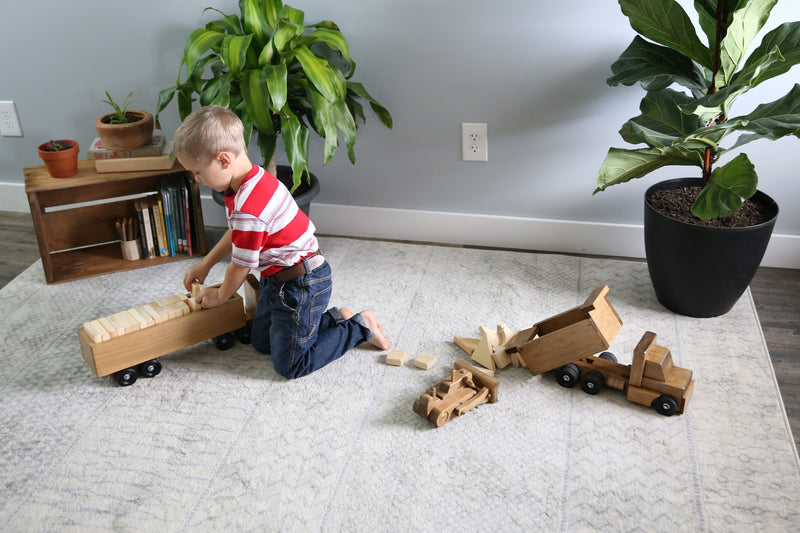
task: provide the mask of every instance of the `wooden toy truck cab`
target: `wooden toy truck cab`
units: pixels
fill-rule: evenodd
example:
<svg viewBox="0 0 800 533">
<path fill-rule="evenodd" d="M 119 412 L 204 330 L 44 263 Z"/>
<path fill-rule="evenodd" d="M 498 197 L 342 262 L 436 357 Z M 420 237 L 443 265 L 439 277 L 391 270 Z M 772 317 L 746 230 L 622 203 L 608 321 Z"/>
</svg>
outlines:
<svg viewBox="0 0 800 533">
<path fill-rule="evenodd" d="M 456 361 L 448 377 L 418 397 L 415 401 L 413 407 L 414 412 L 432 422 L 438 427 L 482 404 L 497 402 L 497 396 L 498 380 L 463 361 Z"/>
<path fill-rule="evenodd" d="M 539 322 L 530 328 L 520 331 L 506 346 L 506 353 L 518 353 L 534 376 L 560 367 L 565 364 L 606 350 L 611 345 L 623 323 L 606 296 L 610 288 L 606 285 L 592 292 L 586 300 L 584 304 Z"/>
<path fill-rule="evenodd" d="M 121 387 L 133 384 L 139 376 L 152 377 L 162 371 L 158 357 L 212 338 L 218 349 L 225 350 L 232 346 L 234 333 L 243 342 L 250 342 L 248 325 L 252 319 L 258 297 L 258 283 L 254 276 L 250 275 L 244 285 L 245 299 L 235 293 L 224 305 L 209 309 L 201 309 L 163 319 L 150 325 L 131 325 L 130 329 L 108 338 L 99 339 L 96 334 L 92 336 L 87 328 L 88 323 L 77 329 L 84 359 L 98 377 L 112 375 Z"/>
<path fill-rule="evenodd" d="M 642 337 L 636 347 L 631 365 L 621 365 L 613 354 L 606 352 L 597 357 L 593 356 L 577 360 L 562 367 L 558 372 L 558 382 L 565 387 L 572 387 L 580 381 L 582 390 L 590 394 L 596 394 L 605 386 L 626 392 L 629 401 L 649 407 L 654 407 L 658 413 L 667 416 L 683 413 L 692 395 L 694 384 L 692 371 L 674 366 L 670 351 L 666 348 L 655 344 L 656 334 L 648 331 Z"/>
</svg>

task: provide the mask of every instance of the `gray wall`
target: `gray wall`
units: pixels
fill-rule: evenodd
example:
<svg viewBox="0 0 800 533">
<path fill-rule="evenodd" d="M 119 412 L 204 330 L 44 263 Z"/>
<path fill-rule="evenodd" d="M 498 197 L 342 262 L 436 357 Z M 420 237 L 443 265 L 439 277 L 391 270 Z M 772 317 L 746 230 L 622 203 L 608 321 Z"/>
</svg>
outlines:
<svg viewBox="0 0 800 533">
<path fill-rule="evenodd" d="M 325 169 L 320 165 L 321 144 L 315 143 L 317 157 L 311 169 L 323 177 L 322 203 L 641 225 L 642 191 L 660 177 L 685 175 L 691 170 L 677 166 L 635 183 L 619 186 L 593 197 L 594 177 L 609 146 L 624 146 L 617 132 L 624 121 L 637 113 L 641 89 L 605 86 L 610 64 L 635 35 L 614 0 L 402 0 L 296 0 L 290 4 L 305 10 L 308 21 L 332 18 L 342 28 L 358 66 L 355 77 L 392 111 L 396 125 L 390 132 L 371 115 L 356 144 L 357 166 L 351 166 L 343 149 Z M 76 138 L 84 149 L 94 137 L 93 119 L 106 112 L 104 89 L 119 98 L 133 90 L 136 107 L 154 111 L 157 91 L 174 83 L 183 46 L 188 33 L 214 17 L 201 12 L 211 0 L 138 0 L 134 2 L 85 1 L 80 3 L 47 0 L 38 2 L 6 2 L 0 36 L 0 100 L 15 100 L 25 136 L 21 138 L 0 137 L 0 182 L 23 183 L 22 167 L 41 164 L 34 148 L 48 138 Z M 777 198 L 782 207 L 776 233 L 800 235 L 800 188 L 796 175 L 800 162 L 800 140 L 793 138 L 771 143 L 761 140 L 747 149 L 761 177 L 761 189 Z M 463 121 L 488 123 L 489 163 L 468 163 L 460 161 L 460 125 Z M 800 82 L 800 67 L 789 74 L 740 99 L 739 112 L 784 94 L 793 83 Z M 769 27 L 800 18 L 800 1 L 780 0 Z M 174 102 L 161 122 L 170 137 L 179 122 Z M 236 0 L 220 0 L 214 6 L 228 13 L 238 10 Z"/>
</svg>

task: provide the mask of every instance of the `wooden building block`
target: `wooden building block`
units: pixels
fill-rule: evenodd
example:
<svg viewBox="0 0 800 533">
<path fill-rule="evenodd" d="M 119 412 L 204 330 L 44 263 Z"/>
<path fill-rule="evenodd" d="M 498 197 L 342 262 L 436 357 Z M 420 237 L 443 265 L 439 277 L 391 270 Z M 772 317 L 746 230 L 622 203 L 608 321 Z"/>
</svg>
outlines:
<svg viewBox="0 0 800 533">
<path fill-rule="evenodd" d="M 97 343 L 105 341 L 111 339 L 110 334 L 102 325 L 99 320 L 95 320 L 90 322 L 86 322 L 83 326 L 84 329 L 93 342 Z"/>
<path fill-rule="evenodd" d="M 110 322 L 106 316 L 102 318 L 98 319 L 98 322 L 108 331 L 111 338 L 114 338 L 118 336 L 117 329 Z"/>
<path fill-rule="evenodd" d="M 136 309 L 143 317 L 148 318 L 154 323 L 152 324 L 157 324 L 161 322 L 161 319 L 157 313 L 153 309 L 149 304 L 145 304 Z"/>
<path fill-rule="evenodd" d="M 151 302 L 148 306 L 157 314 L 162 322 L 168 321 L 170 319 L 170 315 L 169 311 L 157 302 Z"/>
<path fill-rule="evenodd" d="M 386 364 L 394 366 L 401 366 L 405 361 L 407 357 L 407 353 L 405 351 L 397 350 L 391 350 L 386 357 Z"/>
<path fill-rule="evenodd" d="M 426 370 L 430 369 L 437 361 L 436 357 L 427 353 L 423 353 L 418 356 L 414 361 L 414 366 Z"/>
<path fill-rule="evenodd" d="M 207 287 L 203 284 L 199 283 L 193 283 L 191 287 L 191 298 L 195 298 L 199 295 L 201 291 L 205 289 Z"/>
<path fill-rule="evenodd" d="M 137 309 L 133 308 L 128 310 L 128 313 L 130 313 L 139 325 L 139 328 L 145 328 L 153 325 L 154 324 L 153 320 L 149 316 L 145 318 Z"/>
<path fill-rule="evenodd" d="M 465 351 L 468 355 L 472 355 L 480 340 L 481 339 L 476 339 L 464 337 L 455 336 L 454 339 L 455 344 Z"/>
<path fill-rule="evenodd" d="M 493 346 L 486 334 L 483 334 L 471 356 L 472 360 L 478 363 L 488 369 L 494 371 L 496 367 L 492 358 Z M 484 330 L 482 333 L 485 331 L 485 327 L 480 329 Z"/>
<path fill-rule="evenodd" d="M 202 309 L 201 305 L 197 303 L 195 297 L 191 297 L 186 300 L 186 301 L 188 305 L 192 312 L 198 311 L 202 310 Z"/>
</svg>

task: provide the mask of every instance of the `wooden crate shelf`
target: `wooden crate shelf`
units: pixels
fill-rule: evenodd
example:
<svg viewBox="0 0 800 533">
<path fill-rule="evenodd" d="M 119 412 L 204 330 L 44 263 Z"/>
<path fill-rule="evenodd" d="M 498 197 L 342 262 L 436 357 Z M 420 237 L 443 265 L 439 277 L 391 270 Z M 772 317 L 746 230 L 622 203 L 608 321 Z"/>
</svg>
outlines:
<svg viewBox="0 0 800 533">
<path fill-rule="evenodd" d="M 193 257 L 206 254 L 206 244 L 203 217 L 198 188 L 191 175 L 177 163 L 171 170 L 97 174 L 92 160 L 81 160 L 78 166 L 78 174 L 69 178 L 57 179 L 51 178 L 44 166 L 25 167 L 25 187 L 28 198 L 47 283 L 58 283 L 110 273 L 130 270 L 190 258 L 188 254 L 131 261 L 123 260 L 114 221 L 118 218 L 135 215 L 134 197 L 158 192 L 163 178 L 168 175 L 179 174 L 186 176 L 191 185 L 197 240 L 194 244 Z"/>
</svg>

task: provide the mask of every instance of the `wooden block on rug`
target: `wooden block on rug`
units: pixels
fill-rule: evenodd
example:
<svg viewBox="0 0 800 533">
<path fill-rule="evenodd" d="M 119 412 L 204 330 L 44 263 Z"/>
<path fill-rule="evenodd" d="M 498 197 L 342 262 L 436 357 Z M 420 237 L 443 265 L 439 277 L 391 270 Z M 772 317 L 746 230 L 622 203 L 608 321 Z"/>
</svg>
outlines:
<svg viewBox="0 0 800 533">
<path fill-rule="evenodd" d="M 437 361 L 437 358 L 431 354 L 423 353 L 418 356 L 413 362 L 414 366 L 425 370 L 429 370 Z"/>
<path fill-rule="evenodd" d="M 397 350 L 391 350 L 386 357 L 386 364 L 394 366 L 401 366 L 405 361 L 407 357 L 407 353 L 405 351 Z"/>
</svg>

